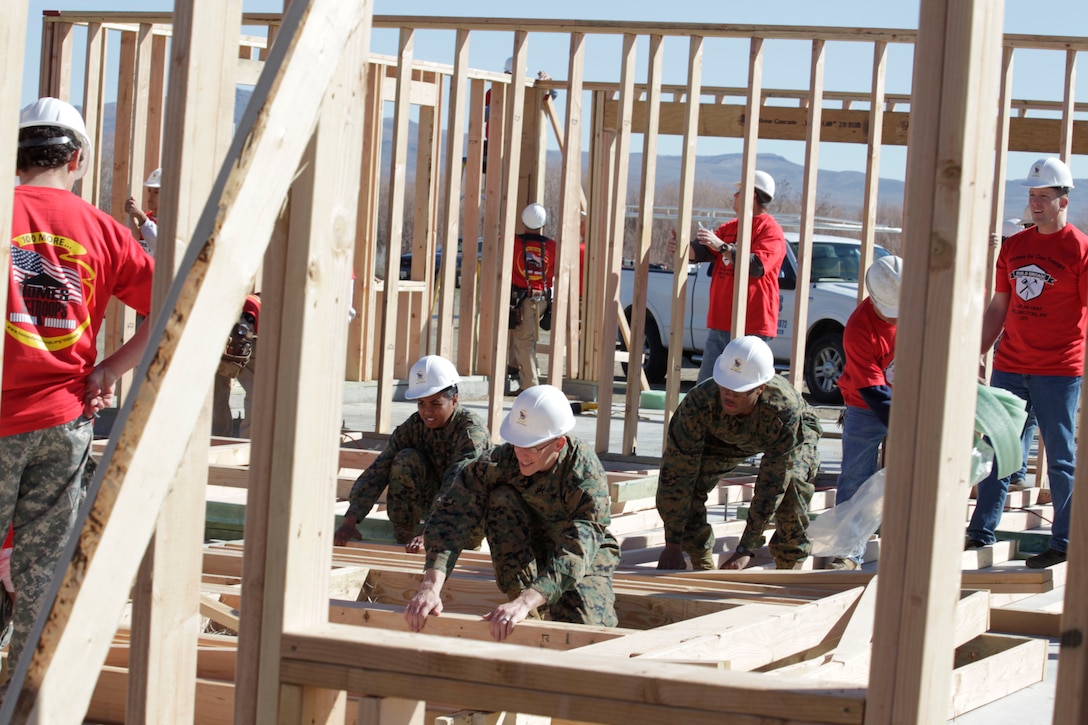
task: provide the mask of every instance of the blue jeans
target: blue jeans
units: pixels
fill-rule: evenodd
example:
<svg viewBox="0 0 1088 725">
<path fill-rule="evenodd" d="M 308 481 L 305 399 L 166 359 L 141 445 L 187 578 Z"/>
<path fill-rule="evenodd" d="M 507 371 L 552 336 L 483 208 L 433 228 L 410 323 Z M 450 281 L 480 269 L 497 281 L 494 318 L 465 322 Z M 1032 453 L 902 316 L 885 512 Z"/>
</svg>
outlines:
<svg viewBox="0 0 1088 725">
<path fill-rule="evenodd" d="M 879 470 L 879 446 L 888 433 L 887 428 L 869 408 L 846 406 L 842 434 L 842 463 L 836 491 L 836 506 L 851 499 L 863 483 Z M 848 555 L 850 559 L 862 564 L 866 542 L 862 542 Z"/>
<path fill-rule="evenodd" d="M 699 369 L 697 384 L 713 376 L 714 366 L 718 358 L 732 339 L 731 332 L 708 328 L 708 332 Z M 767 336 L 756 336 L 767 342 L 774 338 Z"/>
<path fill-rule="evenodd" d="M 1021 483 L 1026 483 L 1027 470 L 1029 457 L 1037 427 L 1036 417 L 1034 411 L 1030 405 L 1027 407 L 1027 417 L 1021 434 L 1022 464 L 1019 472 L 1012 474 L 1010 480 L 1016 480 Z"/>
<path fill-rule="evenodd" d="M 1081 378 L 1077 376 L 1046 376 L 1018 374 L 994 370 L 991 379 L 991 386 L 1007 390 L 1026 400 L 1028 406 L 1034 410 L 1042 440 L 1048 455 L 1047 473 L 1049 478 L 1054 510 L 1050 548 L 1065 552 L 1068 546 L 1070 509 L 1076 454 L 1075 441 L 1076 415 L 1079 402 Z M 991 475 L 979 483 L 975 510 L 967 530 L 968 537 L 986 544 L 996 542 L 995 531 L 1003 512 L 1008 486 L 1008 479 L 1000 480 L 996 476 L 996 466 Z"/>
</svg>

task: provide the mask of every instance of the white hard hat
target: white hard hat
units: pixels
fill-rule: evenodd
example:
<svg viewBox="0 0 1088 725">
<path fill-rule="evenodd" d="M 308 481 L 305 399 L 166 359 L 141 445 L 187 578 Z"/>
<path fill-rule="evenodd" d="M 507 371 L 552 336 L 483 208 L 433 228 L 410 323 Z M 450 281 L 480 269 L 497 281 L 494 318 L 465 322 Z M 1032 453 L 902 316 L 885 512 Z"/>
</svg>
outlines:
<svg viewBox="0 0 1088 725">
<path fill-rule="evenodd" d="M 504 72 L 508 74 L 512 74 L 513 65 L 513 61 L 514 61 L 513 57 L 508 57 L 505 62 L 504 67 Z"/>
<path fill-rule="evenodd" d="M 92 149 L 84 120 L 77 110 L 70 104 L 52 97 L 43 97 L 23 108 L 20 114 L 19 129 L 38 126 L 56 126 L 72 132 L 77 138 L 71 140 L 80 146 L 79 165 L 76 174 L 76 179 L 82 178 L 89 166 Z"/>
<path fill-rule="evenodd" d="M 525 226 L 529 229 L 539 229 L 543 227 L 547 220 L 547 212 L 544 206 L 538 203 L 534 203 L 527 206 L 522 213 L 522 220 Z"/>
<path fill-rule="evenodd" d="M 161 184 L 161 178 L 162 172 L 161 168 L 157 168 L 151 172 L 144 183 L 144 186 L 150 188 L 160 188 Z"/>
<path fill-rule="evenodd" d="M 1025 207 L 1020 223 L 1021 227 L 1025 229 L 1035 225 L 1033 219 L 1032 221 L 1032 216 L 1030 204 Z"/>
<path fill-rule="evenodd" d="M 518 447 L 531 447 L 556 438 L 572 430 L 575 425 L 575 418 L 569 401 L 559 388 L 548 385 L 537 385 L 527 389 L 516 397 L 509 413 L 501 425 L 500 434 L 504 440 Z"/>
<path fill-rule="evenodd" d="M 887 318 L 894 319 L 898 318 L 898 309 L 901 284 L 902 264 L 902 259 L 894 254 L 878 258 L 865 273 L 865 284 L 874 305 L 881 315 Z"/>
<path fill-rule="evenodd" d="M 1001 236 L 1006 238 L 1020 232 L 1024 228 L 1019 218 L 1010 218 L 1003 221 Z"/>
<path fill-rule="evenodd" d="M 775 182 L 772 176 L 766 172 L 760 170 L 756 170 L 754 176 L 754 185 L 755 189 L 762 192 L 768 196 L 770 201 L 774 199 L 776 187 Z M 742 182 L 734 182 L 734 187 L 739 189 Z"/>
<path fill-rule="evenodd" d="M 438 393 L 460 382 L 460 378 L 456 368 L 452 362 L 443 357 L 435 355 L 430 355 L 420 358 L 410 369 L 408 379 L 408 389 L 404 397 L 409 400 L 414 400 L 427 397 Z"/>
<path fill-rule="evenodd" d="M 1070 168 L 1062 161 L 1055 157 L 1046 157 L 1038 160 L 1032 165 L 1026 180 L 1020 183 L 1021 187 L 1036 188 L 1050 188 L 1055 187 L 1069 189 L 1075 188 Z"/>
<path fill-rule="evenodd" d="M 769 381 L 774 376 L 774 364 L 773 355 L 767 343 L 758 337 L 750 335 L 746 335 L 729 342 L 715 363 L 713 376 L 716 383 L 720 386 L 735 392 L 746 392 Z"/>
</svg>

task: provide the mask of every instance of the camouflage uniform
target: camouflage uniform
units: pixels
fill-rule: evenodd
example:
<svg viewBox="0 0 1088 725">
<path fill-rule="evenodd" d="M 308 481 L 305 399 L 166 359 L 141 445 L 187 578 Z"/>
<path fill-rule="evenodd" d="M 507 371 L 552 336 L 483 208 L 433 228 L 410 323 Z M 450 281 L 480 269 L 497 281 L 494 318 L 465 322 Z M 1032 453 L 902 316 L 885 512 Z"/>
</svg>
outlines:
<svg viewBox="0 0 1088 725">
<path fill-rule="evenodd" d="M 395 538 L 398 543 L 406 544 L 420 532 L 420 522 L 425 519 L 440 488 L 447 488 L 466 465 L 492 447 L 490 435 L 482 420 L 472 412 L 457 404 L 446 425 L 439 429 L 429 429 L 417 412 L 395 429 L 386 447 L 378 457 L 357 479 L 350 492 L 348 514 L 361 521 L 371 510 L 384 490 L 388 487 L 386 501 L 389 519 L 393 525 Z M 475 534 L 477 547 L 482 539 L 482 530 Z"/>
<path fill-rule="evenodd" d="M 468 466 L 452 485 L 437 498 L 425 530 L 427 569 L 438 568 L 448 574 L 453 570 L 458 554 L 467 544 L 465 533 L 484 521 L 498 586 L 512 601 L 527 587 L 543 594 L 551 620 L 616 627 L 612 576 L 619 563 L 619 545 L 609 530 L 610 500 L 606 474 L 596 454 L 583 442 L 569 436 L 553 468 L 527 477 L 521 475 L 513 445 L 504 444 Z"/>
<path fill-rule="evenodd" d="M 806 533 L 809 520 L 806 512 L 814 490 L 812 481 L 819 468 L 818 442 L 822 432 L 817 417 L 801 396 L 782 376 L 774 375 L 759 398 L 752 413 L 742 417 L 723 414 L 718 384 L 711 378 L 692 389 L 678 407 L 670 424 L 659 476 L 657 506 L 665 525 L 667 543 L 679 543 L 691 558 L 694 568 L 713 568 L 712 552 L 714 537 L 705 512 L 708 494 L 717 486 L 720 478 L 752 455 L 763 454 L 746 525 L 740 544 L 753 552 L 765 543 L 764 531 L 773 513 L 777 527 L 769 546 L 778 568 L 791 568 L 808 557 L 810 546 Z"/>
<path fill-rule="evenodd" d="M 19 603 L 14 609 L 14 628 L 9 651 L 9 668 L 17 662 L 75 522 L 85 492 L 82 484 L 84 469 L 90 457 L 90 447 L 93 436 L 93 420 L 82 415 L 71 422 L 30 432 L 0 437 L 0 521 L 11 521 L 17 535 L 10 563 L 12 581 Z"/>
</svg>

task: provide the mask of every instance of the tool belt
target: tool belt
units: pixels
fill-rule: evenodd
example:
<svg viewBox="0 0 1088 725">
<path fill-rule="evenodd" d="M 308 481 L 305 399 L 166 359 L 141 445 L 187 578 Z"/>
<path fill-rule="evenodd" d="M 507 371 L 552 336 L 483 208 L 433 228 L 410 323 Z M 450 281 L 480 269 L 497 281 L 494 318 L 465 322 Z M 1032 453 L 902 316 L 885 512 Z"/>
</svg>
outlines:
<svg viewBox="0 0 1088 725">
<path fill-rule="evenodd" d="M 523 319 L 522 303 L 528 296 L 529 290 L 517 287 L 511 287 L 510 306 L 508 325 L 509 329 L 515 329 L 522 323 Z"/>
</svg>

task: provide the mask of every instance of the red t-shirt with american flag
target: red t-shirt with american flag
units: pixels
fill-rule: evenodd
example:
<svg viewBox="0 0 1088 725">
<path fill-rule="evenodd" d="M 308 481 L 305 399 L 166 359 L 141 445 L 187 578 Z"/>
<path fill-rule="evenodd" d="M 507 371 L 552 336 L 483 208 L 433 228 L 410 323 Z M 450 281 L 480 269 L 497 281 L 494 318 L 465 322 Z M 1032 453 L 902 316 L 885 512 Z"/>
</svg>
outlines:
<svg viewBox="0 0 1088 725">
<path fill-rule="evenodd" d="M 2 387 L 0 395 L 0 435 L 9 435 L 52 427 L 75 419 L 82 411 L 85 382 L 97 359 L 97 337 L 110 297 L 116 297 L 142 315 L 150 314 L 153 260 L 124 226 L 67 190 L 34 186 L 17 186 L 14 193 L 11 254 Z"/>
</svg>

